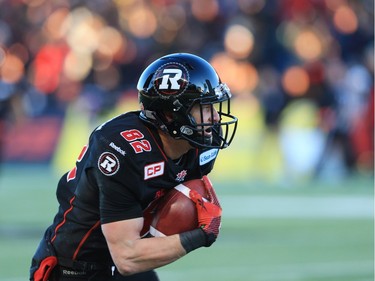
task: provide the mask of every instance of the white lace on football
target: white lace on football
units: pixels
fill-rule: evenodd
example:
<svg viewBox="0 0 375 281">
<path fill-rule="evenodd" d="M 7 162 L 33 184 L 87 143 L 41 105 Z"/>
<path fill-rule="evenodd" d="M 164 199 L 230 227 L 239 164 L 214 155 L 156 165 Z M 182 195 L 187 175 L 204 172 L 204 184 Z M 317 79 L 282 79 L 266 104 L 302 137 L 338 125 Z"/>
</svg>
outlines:
<svg viewBox="0 0 375 281">
<path fill-rule="evenodd" d="M 187 197 L 191 199 L 190 196 L 190 190 L 192 190 L 188 187 L 182 184 L 180 184 L 174 187 L 174 188 L 180 192 Z M 206 198 L 202 197 L 203 199 L 203 201 L 207 202 L 208 200 Z"/>
</svg>

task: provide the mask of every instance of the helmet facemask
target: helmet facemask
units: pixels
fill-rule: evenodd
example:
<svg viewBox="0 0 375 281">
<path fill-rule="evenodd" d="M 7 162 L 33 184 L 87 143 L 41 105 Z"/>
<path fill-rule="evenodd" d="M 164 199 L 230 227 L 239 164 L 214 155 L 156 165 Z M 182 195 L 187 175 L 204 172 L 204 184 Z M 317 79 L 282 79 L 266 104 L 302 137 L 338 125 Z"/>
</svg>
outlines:
<svg viewBox="0 0 375 281">
<path fill-rule="evenodd" d="M 182 106 L 177 110 L 170 113 L 171 118 L 163 124 L 167 127 L 170 135 L 175 138 L 187 140 L 193 147 L 204 148 L 217 148 L 222 149 L 228 147 L 232 141 L 236 131 L 237 123 L 237 118 L 230 114 L 230 102 L 231 94 L 228 87 L 224 84 L 221 84 L 214 89 L 210 89 L 216 94 L 202 96 L 193 100 L 188 108 Z"/>
</svg>

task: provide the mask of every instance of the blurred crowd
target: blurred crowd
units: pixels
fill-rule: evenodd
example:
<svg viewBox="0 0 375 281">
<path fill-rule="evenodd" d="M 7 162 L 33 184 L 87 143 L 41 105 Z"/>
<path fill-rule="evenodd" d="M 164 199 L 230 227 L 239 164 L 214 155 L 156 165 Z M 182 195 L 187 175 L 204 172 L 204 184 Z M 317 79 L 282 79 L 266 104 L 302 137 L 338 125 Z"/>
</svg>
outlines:
<svg viewBox="0 0 375 281">
<path fill-rule="evenodd" d="M 230 88 L 236 99 L 247 99 L 261 108 L 265 124 L 269 130 L 277 131 L 280 127 L 280 119 L 285 109 L 290 103 L 303 100 L 315 105 L 319 113 L 318 128 L 325 133 L 324 149 L 330 152 L 340 147 L 345 167 L 350 171 L 359 169 L 373 171 L 374 42 L 374 2 L 370 0 L 138 0 L 114 0 L 110 1 L 94 0 L 0 0 L 0 121 L 0 141 L 4 142 L 7 128 L 21 122 L 42 116 L 52 116 L 64 118 L 67 108 L 74 103 L 78 103 L 94 118 L 113 108 L 119 100 L 134 92 L 138 76 L 146 65 L 160 56 L 174 52 L 192 52 L 210 61 Z M 322 156 L 316 163 L 317 174 L 325 160 Z"/>
</svg>

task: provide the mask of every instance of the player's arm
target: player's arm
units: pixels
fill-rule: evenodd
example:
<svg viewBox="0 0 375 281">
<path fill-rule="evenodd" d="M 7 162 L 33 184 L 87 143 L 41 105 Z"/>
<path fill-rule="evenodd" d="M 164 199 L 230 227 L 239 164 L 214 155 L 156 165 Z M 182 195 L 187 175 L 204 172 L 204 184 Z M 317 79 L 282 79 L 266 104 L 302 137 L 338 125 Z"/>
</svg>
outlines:
<svg viewBox="0 0 375 281">
<path fill-rule="evenodd" d="M 170 263 L 178 259 L 186 254 L 186 251 L 180 241 L 180 235 L 175 235 L 164 237 L 160 237 L 141 239 L 140 232 L 143 226 L 143 218 L 136 218 L 127 220 L 108 223 L 102 225 L 102 230 L 105 237 L 113 260 L 119 272 L 123 275 L 129 275 L 153 269 Z"/>
<path fill-rule="evenodd" d="M 203 178 L 205 187 L 209 195 L 209 200 L 205 201 L 200 194 L 191 191 L 190 195 L 197 208 L 198 218 L 198 228 L 194 230 L 174 235 L 163 237 L 156 237 L 141 239 L 140 234 L 143 227 L 144 218 L 137 218 L 113 222 L 102 224 L 102 230 L 105 237 L 114 262 L 119 272 L 123 275 L 128 275 L 153 269 L 170 263 L 180 258 L 191 251 L 203 246 L 208 247 L 215 241 L 219 233 L 221 212 L 221 208 L 211 184 L 206 176 Z"/>
</svg>

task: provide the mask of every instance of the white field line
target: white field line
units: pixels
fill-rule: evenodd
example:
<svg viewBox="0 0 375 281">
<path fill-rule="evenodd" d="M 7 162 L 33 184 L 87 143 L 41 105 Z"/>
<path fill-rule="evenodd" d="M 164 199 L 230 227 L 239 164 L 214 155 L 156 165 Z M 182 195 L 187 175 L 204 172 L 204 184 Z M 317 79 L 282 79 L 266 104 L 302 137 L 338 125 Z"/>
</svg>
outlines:
<svg viewBox="0 0 375 281">
<path fill-rule="evenodd" d="M 296 196 L 290 197 L 278 196 L 233 196 L 228 195 L 224 196 L 220 196 L 220 200 L 223 210 L 223 217 L 230 218 L 281 218 L 317 218 L 321 219 L 342 218 L 363 218 L 368 219 L 374 217 L 374 202 L 373 198 L 356 196 L 336 197 L 329 198 L 327 197 L 318 197 Z"/>
</svg>

